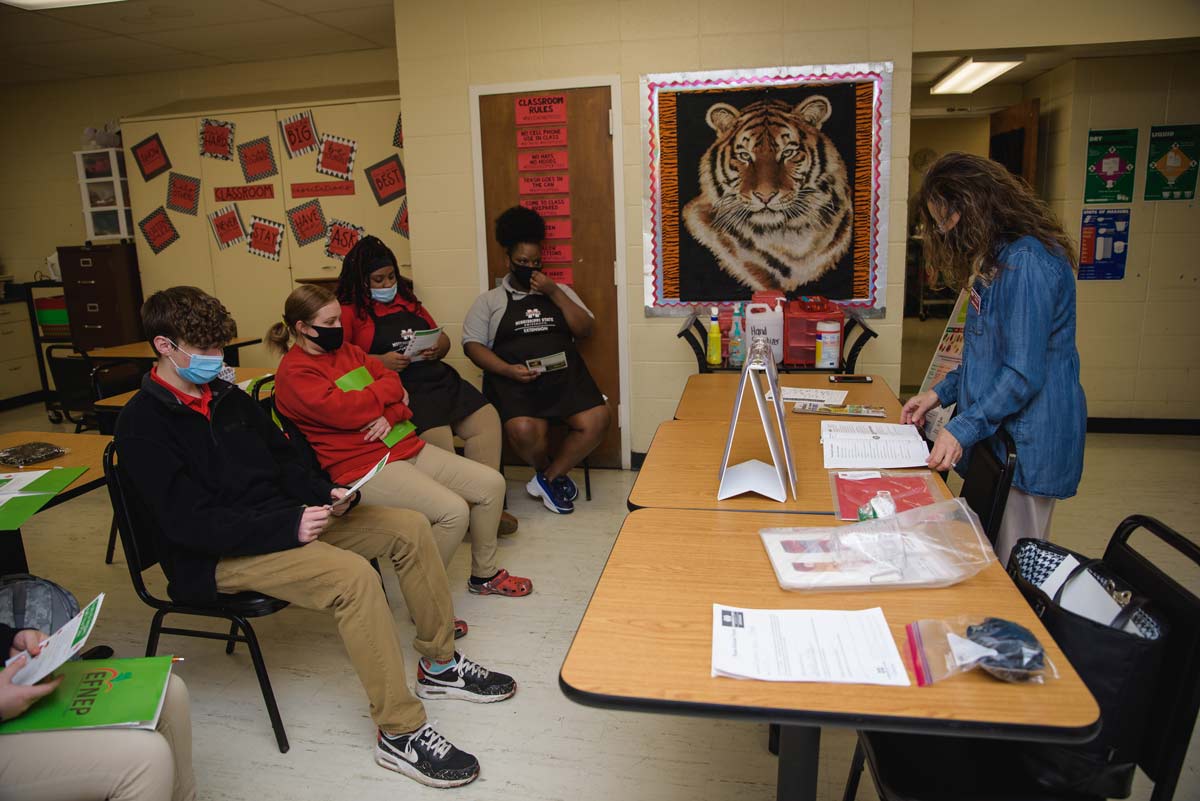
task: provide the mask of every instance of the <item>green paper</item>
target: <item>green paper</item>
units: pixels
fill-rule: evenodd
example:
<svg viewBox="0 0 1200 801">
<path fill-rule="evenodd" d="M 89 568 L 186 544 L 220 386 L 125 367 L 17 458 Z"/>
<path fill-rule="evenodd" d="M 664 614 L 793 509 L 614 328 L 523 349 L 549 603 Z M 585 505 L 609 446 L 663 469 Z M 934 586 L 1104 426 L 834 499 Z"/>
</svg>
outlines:
<svg viewBox="0 0 1200 801">
<path fill-rule="evenodd" d="M 1180 200 L 1190 201 L 1194 199 L 1200 162 L 1200 125 L 1157 125 L 1151 127 L 1148 154 L 1148 161 L 1144 197 L 1146 201 Z"/>
<path fill-rule="evenodd" d="M 373 383 L 373 377 L 364 365 L 343 375 L 335 381 L 335 385 L 340 389 L 347 392 L 356 391 L 361 391 Z"/>
<path fill-rule="evenodd" d="M 406 420 L 396 424 L 382 440 L 382 441 L 389 449 L 393 447 L 411 433 L 415 431 L 415 425 L 410 421 Z"/>
<path fill-rule="evenodd" d="M 62 468 L 45 468 L 47 473 L 25 486 L 19 494 L 7 496 L 8 500 L 0 506 L 0 531 L 15 531 L 76 479 L 87 471 L 87 467 Z"/>
<path fill-rule="evenodd" d="M 1085 180 L 1084 203 L 1128 202 L 1132 200 L 1136 159 L 1138 128 L 1107 130 L 1089 130 L 1085 166 Z"/>
<path fill-rule="evenodd" d="M 172 663 L 171 655 L 148 658 L 70 661 L 51 674 L 64 677 L 62 683 L 48 696 L 38 701 L 21 716 L 0 723 L 0 735 L 28 732 L 114 727 L 152 729 L 157 721 Z"/>
</svg>

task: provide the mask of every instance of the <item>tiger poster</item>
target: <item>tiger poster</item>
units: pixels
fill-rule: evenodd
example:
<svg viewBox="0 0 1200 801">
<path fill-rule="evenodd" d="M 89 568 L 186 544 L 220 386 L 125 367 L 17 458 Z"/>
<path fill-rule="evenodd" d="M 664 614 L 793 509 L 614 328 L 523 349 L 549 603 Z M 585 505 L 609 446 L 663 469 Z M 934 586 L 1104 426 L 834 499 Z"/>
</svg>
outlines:
<svg viewBox="0 0 1200 801">
<path fill-rule="evenodd" d="M 653 75 L 644 76 L 643 128 L 649 148 L 647 176 L 646 305 L 648 314 L 687 314 L 694 306 L 748 301 L 756 291 L 776 290 L 790 297 L 820 295 L 858 309 L 883 309 L 886 284 L 887 165 L 890 158 L 891 63 Z"/>
</svg>

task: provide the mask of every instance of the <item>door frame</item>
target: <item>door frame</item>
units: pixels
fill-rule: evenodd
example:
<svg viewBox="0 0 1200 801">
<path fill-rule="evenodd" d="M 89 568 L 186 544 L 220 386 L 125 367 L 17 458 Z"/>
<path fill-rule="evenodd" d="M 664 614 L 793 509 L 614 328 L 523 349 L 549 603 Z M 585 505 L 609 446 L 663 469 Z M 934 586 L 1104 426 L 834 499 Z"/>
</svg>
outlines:
<svg viewBox="0 0 1200 801">
<path fill-rule="evenodd" d="M 490 95 L 602 87 L 610 88 L 611 138 L 614 197 L 613 204 L 616 255 L 613 280 L 617 290 L 618 359 L 620 390 L 618 401 L 622 469 L 631 469 L 630 374 L 628 290 L 624 278 L 626 271 L 626 242 L 624 200 L 623 129 L 620 75 L 602 76 L 588 76 L 502 84 L 474 85 L 469 86 L 469 107 L 472 145 L 476 227 L 476 250 L 480 290 L 488 292 L 487 238 L 490 229 L 484 205 L 484 179 L 482 169 L 482 145 L 479 98 Z"/>
</svg>

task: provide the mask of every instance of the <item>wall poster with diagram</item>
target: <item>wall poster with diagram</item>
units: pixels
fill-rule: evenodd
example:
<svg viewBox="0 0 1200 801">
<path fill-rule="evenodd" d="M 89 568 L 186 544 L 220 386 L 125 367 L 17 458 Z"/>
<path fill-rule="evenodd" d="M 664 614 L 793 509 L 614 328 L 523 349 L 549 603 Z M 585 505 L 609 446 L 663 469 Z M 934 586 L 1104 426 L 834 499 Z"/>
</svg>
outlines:
<svg viewBox="0 0 1200 801">
<path fill-rule="evenodd" d="M 778 290 L 789 296 L 820 295 L 862 311 L 882 311 L 885 304 L 893 64 L 886 62 L 645 75 L 641 81 L 642 132 L 648 153 L 643 202 L 644 296 L 648 315 L 690 314 L 694 306 L 748 301 L 756 290 Z"/>
</svg>

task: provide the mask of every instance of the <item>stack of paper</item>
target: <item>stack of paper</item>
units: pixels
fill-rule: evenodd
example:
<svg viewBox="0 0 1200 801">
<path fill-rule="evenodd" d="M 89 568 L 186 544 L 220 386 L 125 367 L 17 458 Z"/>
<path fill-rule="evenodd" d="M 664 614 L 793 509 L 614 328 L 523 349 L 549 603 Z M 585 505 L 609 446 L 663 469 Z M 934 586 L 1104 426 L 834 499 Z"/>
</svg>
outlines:
<svg viewBox="0 0 1200 801">
<path fill-rule="evenodd" d="M 796 387 L 782 387 L 781 392 L 783 402 L 815 401 L 825 405 L 834 406 L 843 404 L 848 393 L 846 390 L 836 390 Z M 773 401 L 773 393 L 768 391 L 765 397 L 769 401 Z"/>
<path fill-rule="evenodd" d="M 771 681 L 800 681 L 910 686 L 910 681 L 881 609 L 877 607 L 859 611 L 815 610 L 756 610 L 713 604 L 712 676 Z"/>
<path fill-rule="evenodd" d="M 930 450 L 915 426 L 884 423 L 869 423 L 830 421 L 821 421 L 821 436 L 825 469 L 856 469 L 922 467 L 926 465 Z"/>
</svg>

